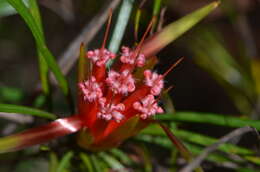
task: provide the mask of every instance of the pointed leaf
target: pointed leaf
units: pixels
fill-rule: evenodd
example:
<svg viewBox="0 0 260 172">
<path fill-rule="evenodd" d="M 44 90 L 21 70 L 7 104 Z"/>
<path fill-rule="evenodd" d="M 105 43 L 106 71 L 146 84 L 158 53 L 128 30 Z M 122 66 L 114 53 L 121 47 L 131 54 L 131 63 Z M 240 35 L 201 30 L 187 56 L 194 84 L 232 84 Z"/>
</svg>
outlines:
<svg viewBox="0 0 260 172">
<path fill-rule="evenodd" d="M 0 104 L 0 112 L 3 112 L 10 113 L 10 115 L 12 115 L 11 113 L 15 113 L 29 115 L 41 117 L 43 118 L 54 119 L 56 118 L 56 115 L 52 114 L 51 113 L 36 109 L 28 107 L 16 105 L 6 104 Z"/>
<path fill-rule="evenodd" d="M 110 155 L 104 152 L 101 152 L 97 155 L 102 159 L 113 169 L 111 170 L 123 170 L 125 167 L 116 159 Z"/>
<path fill-rule="evenodd" d="M 66 117 L 68 118 L 59 119 L 55 120 L 55 121 L 45 125 L 39 127 L 33 128 L 23 132 L 9 136 L 1 138 L 0 139 L 0 153 L 14 151 L 22 149 L 31 146 L 44 143 L 53 139 L 76 132 L 82 128 L 82 123 L 79 117 L 77 116 Z"/>
<path fill-rule="evenodd" d="M 257 129 L 258 130 L 260 130 L 260 121 L 258 120 L 251 120 L 247 118 L 242 118 L 236 117 L 226 116 L 219 114 L 208 113 L 194 112 L 177 112 L 173 114 L 167 114 L 157 115 L 154 117 L 158 120 L 165 121 L 178 121 L 187 122 L 202 123 L 218 125 L 227 127 L 239 127 L 250 126 Z"/>
<path fill-rule="evenodd" d="M 45 59 L 39 49 L 39 47 L 37 51 L 38 57 L 38 61 L 40 69 L 40 76 L 42 88 L 45 95 L 49 95 L 50 91 L 50 89 L 48 77 L 48 65 L 45 60 Z M 43 31 L 41 18 L 39 8 L 36 0 L 30 0 L 28 1 L 29 7 L 28 7 L 29 9 L 31 14 L 35 20 L 39 28 L 44 42 L 45 42 L 44 34 Z"/>
<path fill-rule="evenodd" d="M 57 169 L 57 172 L 64 172 L 69 165 L 70 164 L 70 160 L 71 160 L 74 154 L 72 151 L 70 151 L 66 153 L 61 160 Z"/>
<path fill-rule="evenodd" d="M 150 135 L 146 135 L 142 134 L 135 137 L 135 140 L 146 142 L 150 144 L 151 143 L 153 143 L 165 148 L 171 150 L 173 149 L 172 144 L 172 143 L 168 138 L 164 137 L 154 137 Z M 210 156 L 205 159 L 207 159 L 214 162 L 230 162 L 230 161 L 226 156 L 222 156 L 216 153 L 213 153 L 209 155 Z M 193 144 L 188 144 L 190 143 L 185 142 L 185 144 L 194 155 L 197 155 L 201 153 L 203 149 L 203 148 L 200 147 Z"/>
<path fill-rule="evenodd" d="M 191 28 L 201 20 L 205 17 L 219 5 L 219 2 L 213 2 L 208 5 L 193 12 L 165 27 L 161 31 L 150 38 L 146 41 L 142 47 L 141 53 L 142 53 L 147 57 L 153 56 L 157 53 L 163 48 L 176 39 Z"/>
<path fill-rule="evenodd" d="M 0 3 L 0 17 L 3 17 L 15 14 L 17 13 L 15 9 L 9 4 L 8 4 L 7 0 L 1 0 Z M 26 2 L 29 0 L 24 0 L 22 1 Z"/>
<path fill-rule="evenodd" d="M 48 172 L 56 172 L 57 170 L 58 164 L 58 160 L 57 155 L 53 152 L 51 152 L 50 155 L 49 165 L 49 169 Z"/>
<path fill-rule="evenodd" d="M 120 150 L 120 149 L 115 148 L 111 150 L 108 151 L 115 157 L 116 157 L 122 162 L 127 165 L 131 165 L 133 162 L 133 160 L 128 156 L 126 152 Z"/>
<path fill-rule="evenodd" d="M 85 49 L 85 45 L 82 43 L 80 46 L 80 53 L 78 63 L 78 82 L 82 82 L 83 81 L 87 78 L 88 78 L 90 69 L 90 64 L 88 58 L 85 57 L 86 52 Z"/>
<path fill-rule="evenodd" d="M 48 65 L 54 74 L 62 90 L 65 95 L 68 95 L 69 91 L 68 84 L 57 63 L 56 62 L 54 57 L 49 50 L 46 45 L 44 41 L 43 35 L 40 28 L 35 19 L 32 15 L 29 10 L 21 0 L 7 0 L 17 11 L 23 18 L 27 24 L 31 31 L 35 39 L 37 46 L 39 49 L 42 55 L 45 59 Z"/>
<path fill-rule="evenodd" d="M 88 172 L 94 172 L 94 170 L 90 159 L 88 155 L 84 153 L 80 153 L 80 157 L 84 164 L 87 169 Z"/>
<path fill-rule="evenodd" d="M 174 131 L 175 135 L 185 141 L 188 141 L 197 144 L 201 145 L 206 146 L 210 145 L 218 141 L 217 140 L 217 139 L 207 136 L 197 133 L 183 130 L 177 129 L 170 127 L 171 131 Z M 248 149 L 231 144 L 227 143 L 221 145 L 218 149 L 224 152 L 236 154 L 241 155 L 253 155 L 254 153 L 254 152 Z M 143 134 L 147 134 L 156 136 L 163 136 L 166 134 L 162 131 L 161 127 L 160 129 L 157 125 L 150 125 L 150 126 L 144 129 L 141 133 Z"/>
<path fill-rule="evenodd" d="M 168 137 L 180 152 L 183 157 L 184 158 L 189 162 L 191 162 L 193 158 L 192 154 L 191 153 L 179 139 L 171 132 L 169 128 L 168 128 L 164 125 L 162 123 L 158 123 L 160 126 L 164 131 Z M 194 170 L 197 172 L 203 172 L 202 168 L 200 167 L 199 167 Z"/>
</svg>

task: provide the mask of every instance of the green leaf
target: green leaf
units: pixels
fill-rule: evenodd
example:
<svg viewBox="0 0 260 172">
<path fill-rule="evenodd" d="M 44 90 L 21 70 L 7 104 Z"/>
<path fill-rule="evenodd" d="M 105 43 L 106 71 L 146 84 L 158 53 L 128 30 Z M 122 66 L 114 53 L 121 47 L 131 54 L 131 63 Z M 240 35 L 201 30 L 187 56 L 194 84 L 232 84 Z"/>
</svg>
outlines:
<svg viewBox="0 0 260 172">
<path fill-rule="evenodd" d="M 149 144 L 153 143 L 163 147 L 167 149 L 174 149 L 171 142 L 168 138 L 159 136 L 155 137 L 150 135 L 139 134 L 141 135 L 136 136 L 135 138 L 136 140 L 145 142 Z M 229 162 L 230 160 L 224 156 L 222 156 L 216 153 L 212 153 L 205 159 L 215 162 Z M 192 153 L 192 154 L 197 155 L 198 155 L 202 152 L 203 148 L 195 145 L 191 144 L 185 142 L 184 144 L 185 144 Z"/>
<path fill-rule="evenodd" d="M 0 3 L 0 17 L 3 17 L 15 14 L 17 13 L 15 9 L 9 4 L 8 4 L 7 0 L 1 0 Z M 24 0 L 24 2 L 26 2 L 29 0 Z"/>
<path fill-rule="evenodd" d="M 133 164 L 133 160 L 129 158 L 129 156 L 124 152 L 119 149 L 113 148 L 115 149 L 109 150 L 109 154 L 110 153 L 117 158 L 123 163 L 127 165 L 129 165 Z"/>
<path fill-rule="evenodd" d="M 158 16 L 159 15 L 161 6 L 162 0 L 154 0 L 153 12 L 153 16 Z"/>
<path fill-rule="evenodd" d="M 36 109 L 23 106 L 16 105 L 4 104 L 0 104 L 0 112 L 15 113 L 29 115 L 45 118 L 50 119 L 55 119 L 56 117 L 56 115 L 52 114 L 51 113 Z M 11 113 L 10 115 L 12 115 Z"/>
<path fill-rule="evenodd" d="M 51 152 L 50 155 L 49 165 L 49 169 L 48 172 L 56 172 L 58 167 L 58 160 L 57 155 L 53 152 Z"/>
<path fill-rule="evenodd" d="M 229 96 L 233 101 L 234 104 L 240 112 L 246 114 L 250 114 L 252 107 L 252 102 L 255 101 L 256 92 L 254 83 L 251 77 L 251 73 L 246 69 L 245 64 L 241 65 L 236 61 L 236 58 L 231 55 L 225 47 L 225 43 L 221 35 L 214 28 L 208 27 L 200 27 L 191 37 L 187 38 L 186 43 L 191 51 L 194 55 L 194 59 L 195 63 L 206 71 L 225 89 Z"/>
<path fill-rule="evenodd" d="M 40 75 L 42 87 L 43 91 L 45 95 L 49 95 L 50 91 L 50 88 L 48 78 L 48 65 L 45 60 L 43 55 L 41 53 L 39 49 L 39 47 L 37 51 L 38 53 L 38 58 L 40 70 Z M 36 0 L 29 0 L 29 9 L 41 32 L 41 35 L 45 44 L 45 40 L 43 31 L 41 18 L 38 5 Z"/>
<path fill-rule="evenodd" d="M 103 167 L 104 168 L 102 165 L 103 162 L 100 160 L 102 159 L 100 159 L 94 155 L 91 155 L 90 158 L 93 164 L 95 170 L 93 171 L 98 172 L 102 172 L 104 171 Z"/>
<path fill-rule="evenodd" d="M 21 101 L 24 96 L 24 94 L 22 90 L 18 88 L 9 87 L 0 85 L 0 101 L 3 102 L 7 102 L 16 103 Z"/>
<path fill-rule="evenodd" d="M 67 169 L 65 168 L 68 168 L 70 164 L 70 160 L 71 160 L 74 154 L 72 151 L 70 151 L 66 153 L 61 160 L 58 166 L 57 171 L 58 172 L 65 172 L 63 171 Z"/>
<path fill-rule="evenodd" d="M 112 37 L 109 43 L 108 49 L 112 52 L 115 53 L 117 53 L 121 44 L 121 42 L 123 38 L 127 24 L 129 20 L 133 6 L 135 0 L 123 0 L 121 5 L 117 20 L 115 26 L 115 27 L 113 31 Z M 111 59 L 107 64 L 108 67 L 112 65 L 113 61 Z"/>
<path fill-rule="evenodd" d="M 114 170 L 121 170 L 125 168 L 119 161 L 112 156 L 104 152 L 100 152 L 98 155 L 100 158 L 104 160 L 104 162 L 106 162 L 109 166 L 110 167 Z"/>
<path fill-rule="evenodd" d="M 191 13 L 172 23 L 165 27 L 159 32 L 145 42 L 142 47 L 141 53 L 145 55 L 146 57 L 150 57 L 154 55 L 160 51 L 163 48 L 175 40 L 183 34 L 190 29 L 201 20 L 205 17 L 219 5 L 219 2 L 213 2 L 208 5 L 197 10 Z"/>
<path fill-rule="evenodd" d="M 204 146 L 208 146 L 218 141 L 217 139 L 207 136 L 193 132 L 183 130 L 172 128 L 171 127 L 171 131 L 178 137 L 184 140 L 185 141 L 187 141 Z M 254 152 L 248 149 L 243 148 L 238 146 L 226 143 L 227 144 L 222 144 L 218 149 L 224 152 L 236 154 L 241 155 L 250 155 L 254 154 Z M 157 125 L 151 125 L 145 129 L 140 133 L 160 136 L 164 136 L 166 134 L 162 131 L 161 127 L 160 129 Z"/>
<path fill-rule="evenodd" d="M 159 123 L 158 123 L 163 130 L 167 136 L 178 150 L 182 156 L 187 162 L 191 162 L 193 160 L 193 156 L 191 152 L 189 150 L 178 137 L 177 138 L 170 129 L 163 124 Z M 203 172 L 203 170 L 200 166 L 195 169 L 196 172 Z"/>
<path fill-rule="evenodd" d="M 84 153 L 80 153 L 80 157 L 82 160 L 88 172 L 94 172 L 94 170 L 90 159 L 89 156 L 88 156 Z"/>
<path fill-rule="evenodd" d="M 167 121 L 176 121 L 187 122 L 202 123 L 218 125 L 228 127 L 239 127 L 250 126 L 255 128 L 258 130 L 260 130 L 260 121 L 258 120 L 251 120 L 246 118 L 242 118 L 226 116 L 218 114 L 209 113 L 193 112 L 177 112 L 173 114 L 164 114 L 156 115 L 156 117 L 154 117 L 158 120 Z"/>
<path fill-rule="evenodd" d="M 41 29 L 38 25 L 36 21 L 32 15 L 29 10 L 21 0 L 8 0 L 8 1 L 17 11 L 22 17 L 25 21 L 30 29 L 34 37 L 38 48 L 42 55 L 45 59 L 48 65 L 54 74 L 62 90 L 65 95 L 68 95 L 69 91 L 68 84 L 59 67 L 55 60 L 54 56 L 51 53 L 45 44 L 42 32 L 41 33 Z"/>
</svg>

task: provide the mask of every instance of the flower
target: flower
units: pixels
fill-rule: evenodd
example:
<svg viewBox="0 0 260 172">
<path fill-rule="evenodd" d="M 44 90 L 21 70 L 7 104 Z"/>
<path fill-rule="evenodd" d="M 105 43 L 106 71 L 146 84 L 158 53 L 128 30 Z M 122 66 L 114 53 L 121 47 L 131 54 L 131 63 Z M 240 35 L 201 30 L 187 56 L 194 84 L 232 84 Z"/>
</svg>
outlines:
<svg viewBox="0 0 260 172">
<path fill-rule="evenodd" d="M 115 132 L 119 132 L 119 130 L 126 130 L 125 125 L 129 125 L 128 121 L 133 118 L 137 117 L 138 121 L 133 129 L 133 131 L 142 129 L 145 125 L 140 128 L 138 123 L 149 123 L 148 119 L 158 113 L 164 113 L 163 109 L 158 104 L 158 99 L 154 98 L 161 94 L 163 87 L 163 76 L 144 67 L 147 59 L 145 57 L 143 53 L 137 53 L 138 46 L 134 49 L 124 46 L 123 46 L 118 56 L 114 54 L 105 49 L 101 49 L 91 50 L 86 53 L 86 58 L 91 61 L 92 70 L 89 76 L 84 80 L 79 83 L 79 115 L 83 122 L 84 131 L 79 138 L 80 145 L 88 149 L 93 150 L 107 149 L 109 146 L 112 139 L 113 141 L 113 147 L 118 145 L 127 138 L 125 136 L 121 139 L 119 135 L 114 135 Z M 103 72 L 107 62 L 115 57 L 119 57 L 120 61 L 109 70 Z M 142 76 L 134 77 L 137 69 L 143 67 L 145 69 Z M 125 135 L 131 136 L 133 133 L 125 131 Z M 87 137 L 82 140 L 88 140 L 87 143 L 81 141 L 83 137 Z M 111 138 L 112 135 L 117 138 Z M 140 78 L 144 78 L 141 81 Z M 104 145 L 105 142 L 108 145 Z"/>
<path fill-rule="evenodd" d="M 108 149 L 117 146 L 126 139 L 136 134 L 152 122 L 151 118 L 158 113 L 163 113 L 163 109 L 158 104 L 164 85 L 164 78 L 182 59 L 178 60 L 168 71 L 161 75 L 151 70 L 158 60 L 155 56 L 159 51 L 193 26 L 214 9 L 218 6 L 219 2 L 214 2 L 202 8 L 169 25 L 145 40 L 147 34 L 152 25 L 150 24 L 142 39 L 137 46 L 132 48 L 123 46 L 120 54 L 114 54 L 105 48 L 109 27 L 106 31 L 104 40 L 100 49 L 92 50 L 88 51 L 84 60 L 88 60 L 91 65 L 91 71 L 87 74 L 83 71 L 79 72 L 78 95 L 78 113 L 65 118 L 61 118 L 49 123 L 20 133 L 5 137 L 0 138 L 0 152 L 8 152 L 22 149 L 33 145 L 40 144 L 59 137 L 73 133 L 78 132 L 78 141 L 79 145 L 89 150 L 96 151 Z M 106 64 L 111 60 L 117 57 L 119 59 L 114 64 L 111 69 L 106 68 Z M 108 27 L 111 21 L 111 15 L 109 21 Z"/>
</svg>

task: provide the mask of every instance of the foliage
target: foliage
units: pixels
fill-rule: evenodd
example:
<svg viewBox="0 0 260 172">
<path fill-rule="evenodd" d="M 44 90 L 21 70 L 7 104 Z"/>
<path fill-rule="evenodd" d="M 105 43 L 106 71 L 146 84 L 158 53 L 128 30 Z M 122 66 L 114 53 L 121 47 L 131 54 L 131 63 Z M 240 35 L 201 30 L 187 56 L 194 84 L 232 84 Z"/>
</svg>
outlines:
<svg viewBox="0 0 260 172">
<path fill-rule="evenodd" d="M 201 68 L 205 70 L 226 92 L 241 115 L 206 113 L 190 111 L 175 111 L 174 105 L 167 91 L 162 96 L 166 114 L 155 115 L 150 125 L 138 134 L 133 128 L 138 126 L 136 119 L 131 119 L 127 126 L 117 127 L 122 130 L 115 133 L 126 140 L 128 133 L 133 132 L 137 135 L 124 142 L 120 147 L 98 152 L 89 152 L 76 146 L 74 135 L 38 148 L 29 148 L 22 151 L 5 154 L 1 154 L 0 158 L 20 162 L 15 169 L 19 172 L 27 169 L 34 170 L 36 160 L 43 169 L 47 170 L 45 164 L 50 172 L 90 171 L 125 170 L 129 169 L 137 171 L 154 171 L 158 165 L 176 171 L 180 164 L 177 160 L 181 158 L 178 152 L 188 161 L 192 161 L 194 155 L 199 155 L 204 148 L 218 141 L 218 138 L 195 131 L 190 131 L 188 126 L 212 126 L 228 130 L 249 125 L 260 131 L 260 120 L 258 120 L 259 107 L 259 60 L 249 57 L 245 52 L 242 59 L 246 63 L 240 63 L 233 56 L 226 47 L 220 32 L 212 26 L 202 24 L 181 40 L 193 57 L 193 61 Z M 36 123 L 41 123 L 46 119 L 56 119 L 58 115 L 54 115 L 50 107 L 56 107 L 60 105 L 51 99 L 56 96 L 52 89 L 49 75 L 51 71 L 58 83 L 59 88 L 66 98 L 68 104 L 73 109 L 73 101 L 67 81 L 53 54 L 48 47 L 43 27 L 45 21 L 41 19 L 41 15 L 37 1 L 33 0 L 24 1 L 20 0 L 8 0 L 0 2 L 0 17 L 5 17 L 18 13 L 22 18 L 30 30 L 35 40 L 38 58 L 38 67 L 41 84 L 41 93 L 34 97 L 29 106 L 24 106 L 27 94 L 21 89 L 0 85 L 0 113 L 15 114 L 24 114 L 43 118 L 42 120 L 36 119 Z M 133 0 L 124 0 L 119 10 L 114 11 L 118 16 L 108 48 L 116 54 L 123 39 L 127 24 L 131 23 L 134 27 L 134 33 L 131 33 L 137 46 L 142 45 L 139 51 L 154 58 L 156 62 L 151 62 L 147 68 L 153 67 L 157 62 L 156 54 L 163 48 L 180 37 L 192 28 L 218 6 L 219 2 L 214 2 L 191 13 L 171 23 L 165 27 L 160 28 L 162 12 L 162 7 L 167 6 L 168 1 L 154 0 L 151 6 L 152 12 L 147 12 L 143 4 L 139 4 Z M 232 168 L 238 171 L 253 171 L 260 165 L 260 161 L 255 149 L 239 146 L 234 143 L 221 144 L 218 150 L 207 157 L 207 162 L 220 165 L 231 164 L 228 168 Z M 64 128 L 60 128 L 58 124 L 59 119 L 53 122 L 32 130 L 0 139 L 0 152 L 12 151 L 44 142 L 56 137 L 76 132 L 64 132 Z M 82 81 L 90 69 L 84 68 L 90 64 L 85 59 L 85 47 L 81 44 L 78 68 L 78 80 Z M 151 37 L 142 44 L 140 36 L 142 25 L 151 19 Z M 67 120 L 81 132 L 80 138 L 83 130 L 80 122 L 75 116 L 61 119 Z M 34 161 L 23 161 L 20 157 L 38 158 Z M 10 169 L 1 163 L 0 171 Z M 166 134 L 164 128 L 159 127 L 158 123 L 167 128 Z M 135 15 L 132 24 L 131 14 Z M 169 156 L 163 157 L 164 151 Z M 92 141 L 86 139 L 84 144 Z M 165 163 L 160 163 L 161 159 L 165 160 Z M 114 63 L 110 61 L 109 68 Z M 48 132 L 54 136 L 49 137 Z M 202 171 L 201 167 L 196 171 Z M 224 3 L 223 8 L 228 5 Z"/>
</svg>

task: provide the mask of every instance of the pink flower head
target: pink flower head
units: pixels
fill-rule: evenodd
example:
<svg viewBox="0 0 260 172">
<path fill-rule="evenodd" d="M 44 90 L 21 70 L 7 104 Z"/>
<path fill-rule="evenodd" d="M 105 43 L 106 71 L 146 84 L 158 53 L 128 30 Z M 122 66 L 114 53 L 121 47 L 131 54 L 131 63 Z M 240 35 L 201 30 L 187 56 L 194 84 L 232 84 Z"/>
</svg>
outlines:
<svg viewBox="0 0 260 172">
<path fill-rule="evenodd" d="M 124 104 L 120 103 L 116 105 L 114 104 L 110 104 L 108 101 L 107 103 L 105 98 L 101 98 L 99 102 L 100 107 L 100 111 L 97 113 L 97 117 L 102 119 L 106 119 L 104 120 L 109 121 L 113 119 L 117 122 L 119 123 L 124 117 L 123 113 L 122 115 L 122 110 L 123 112 L 125 108 Z"/>
<path fill-rule="evenodd" d="M 87 53 L 87 57 L 91 59 L 93 62 L 94 63 L 98 66 L 100 66 L 105 65 L 108 60 L 113 59 L 116 57 L 114 53 L 111 52 L 106 49 L 95 49 L 97 50 L 89 51 Z"/>
<path fill-rule="evenodd" d="M 147 118 L 152 116 L 156 114 L 157 113 L 162 113 L 164 112 L 162 108 L 158 106 L 156 100 L 155 100 L 153 95 L 150 94 L 144 98 L 140 101 L 138 101 L 133 104 L 134 109 L 135 109 L 141 112 L 142 114 L 139 116 L 143 119 L 147 119 Z"/>
<path fill-rule="evenodd" d="M 135 82 L 132 75 L 129 71 L 130 70 L 125 70 L 121 73 L 115 72 L 114 70 L 110 70 L 112 71 L 108 72 L 108 76 L 106 80 L 107 85 L 109 86 L 112 91 L 116 94 L 127 94 L 129 92 L 133 92 L 135 89 Z"/>
<path fill-rule="evenodd" d="M 159 95 L 162 89 L 164 84 L 163 83 L 163 76 L 158 74 L 154 72 L 151 72 L 151 70 L 145 70 L 144 72 L 145 80 L 145 84 L 150 87 L 151 87 L 151 94 L 154 95 Z"/>
<path fill-rule="evenodd" d="M 122 53 L 120 59 L 122 63 L 131 64 L 131 65 L 135 64 L 139 67 L 140 67 L 144 66 L 145 62 L 145 56 L 142 54 L 138 54 L 137 57 L 135 56 L 133 51 L 130 50 L 130 48 L 124 46 L 120 49 L 122 49 Z"/>
<path fill-rule="evenodd" d="M 84 100 L 86 100 L 90 102 L 92 102 L 97 99 L 102 97 L 103 94 L 101 89 L 94 76 L 91 76 L 90 79 L 84 82 L 79 83 L 79 87 L 83 94 L 84 98 Z"/>
</svg>

